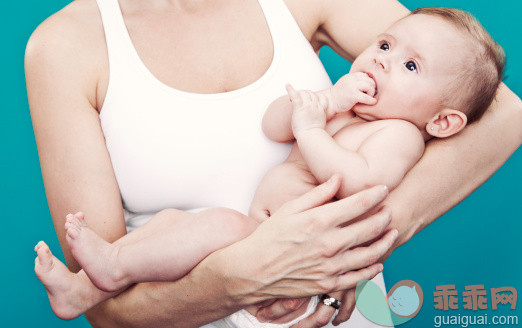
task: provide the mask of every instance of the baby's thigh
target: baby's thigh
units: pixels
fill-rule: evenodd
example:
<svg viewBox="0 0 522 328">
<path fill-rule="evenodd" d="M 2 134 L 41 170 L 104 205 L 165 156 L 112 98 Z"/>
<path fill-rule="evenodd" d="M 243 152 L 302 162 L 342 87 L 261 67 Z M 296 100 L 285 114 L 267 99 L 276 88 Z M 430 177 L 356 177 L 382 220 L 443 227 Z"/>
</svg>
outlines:
<svg viewBox="0 0 522 328">
<path fill-rule="evenodd" d="M 316 186 L 318 182 L 305 166 L 295 162 L 286 162 L 271 169 L 262 180 L 257 189 L 252 203 L 250 209 L 249 215 L 257 219 L 265 220 L 272 214 L 278 210 L 281 206 L 287 202 L 297 198 L 310 190 Z"/>
</svg>

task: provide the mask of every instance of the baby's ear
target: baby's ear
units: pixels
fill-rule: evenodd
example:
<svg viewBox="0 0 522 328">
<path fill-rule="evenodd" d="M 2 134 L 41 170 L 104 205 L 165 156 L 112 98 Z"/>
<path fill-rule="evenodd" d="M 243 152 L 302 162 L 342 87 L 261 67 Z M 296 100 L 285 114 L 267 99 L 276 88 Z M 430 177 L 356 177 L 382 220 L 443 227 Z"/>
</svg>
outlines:
<svg viewBox="0 0 522 328">
<path fill-rule="evenodd" d="M 446 138 L 456 134 L 462 130 L 466 126 L 467 122 L 467 117 L 462 111 L 447 108 L 442 110 L 433 117 L 430 120 L 426 126 L 426 130 L 428 134 L 434 137 L 439 138 Z"/>
</svg>

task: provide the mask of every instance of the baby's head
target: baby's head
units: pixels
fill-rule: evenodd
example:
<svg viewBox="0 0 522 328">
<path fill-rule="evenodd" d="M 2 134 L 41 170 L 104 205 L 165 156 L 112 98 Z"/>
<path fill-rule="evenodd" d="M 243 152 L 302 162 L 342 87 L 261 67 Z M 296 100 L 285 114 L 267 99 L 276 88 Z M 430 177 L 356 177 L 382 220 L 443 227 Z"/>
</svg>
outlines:
<svg viewBox="0 0 522 328">
<path fill-rule="evenodd" d="M 461 10 L 448 8 L 429 7 L 416 9 L 409 15 L 395 23 L 355 60 L 350 71 L 367 73 L 376 83 L 376 94 L 377 104 L 373 106 L 358 104 L 352 109 L 361 117 L 368 120 L 397 118 L 410 121 L 423 131 L 427 140 L 431 137 L 448 137 L 461 131 L 467 123 L 471 123 L 479 119 L 492 102 L 499 84 L 502 80 L 505 62 L 505 56 L 502 49 L 473 16 Z"/>
</svg>

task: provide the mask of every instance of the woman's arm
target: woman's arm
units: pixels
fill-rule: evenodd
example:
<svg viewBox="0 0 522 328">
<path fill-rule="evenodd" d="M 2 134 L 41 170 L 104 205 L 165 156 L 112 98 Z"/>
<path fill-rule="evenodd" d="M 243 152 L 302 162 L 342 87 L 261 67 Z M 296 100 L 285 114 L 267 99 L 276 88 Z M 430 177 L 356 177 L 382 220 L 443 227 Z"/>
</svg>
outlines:
<svg viewBox="0 0 522 328">
<path fill-rule="evenodd" d="M 401 184 L 390 194 L 385 203 L 392 208 L 394 218 L 392 225 L 401 231 L 395 248 L 407 242 L 410 238 L 460 202 L 487 180 L 511 155 L 522 144 L 522 101 L 503 84 L 498 89 L 496 98 L 482 119 L 466 127 L 461 133 L 446 140 L 436 140 L 430 141 L 422 158 L 405 177 Z"/>
<path fill-rule="evenodd" d="M 111 242 L 116 240 L 126 233 L 121 199 L 102 131 L 96 106 L 97 96 L 96 91 L 99 69 L 95 64 L 98 58 L 94 52 L 85 47 L 81 47 L 74 40 L 78 38 L 89 39 L 89 34 L 81 35 L 76 25 L 64 21 L 62 17 L 53 16 L 36 30 L 29 40 L 26 51 L 25 64 L 28 95 L 31 114 L 48 204 L 59 241 L 69 268 L 76 273 L 80 268 L 67 247 L 64 228 L 65 216 L 69 213 L 74 213 L 81 210 L 86 213 L 88 224 L 105 239 Z"/>
<path fill-rule="evenodd" d="M 28 95 L 46 193 L 53 222 L 69 269 L 75 272 L 81 269 L 72 256 L 65 239 L 64 224 L 66 214 L 82 210 L 86 215 L 86 220 L 90 227 L 108 241 L 115 241 L 126 234 L 121 199 L 102 131 L 96 106 L 96 88 L 99 70 L 96 64 L 101 60 L 97 54 L 77 41 L 89 38 L 90 34 L 84 32 L 81 25 L 67 17 L 55 15 L 39 27 L 32 36 L 27 46 L 25 63 Z M 181 304 L 179 313 L 168 311 L 172 318 L 182 321 L 199 313 L 209 321 L 217 314 L 223 316 L 235 310 L 227 304 L 219 304 L 219 311 L 209 306 L 208 312 L 191 310 L 188 304 L 206 304 L 205 299 L 219 299 L 224 292 L 218 288 L 223 285 L 214 279 L 201 273 L 206 279 L 184 279 L 178 283 L 150 284 L 137 285 L 116 298 L 102 304 L 87 314 L 88 319 L 96 326 L 115 326 L 130 327 L 130 320 L 135 320 L 135 326 L 150 326 L 156 319 L 160 321 L 166 317 L 166 309 Z M 100 45 L 96 38 L 85 42 L 95 45 Z M 204 290 L 205 295 L 197 293 Z M 133 305 L 139 305 L 138 311 Z M 196 288 L 189 281 L 196 283 Z"/>
</svg>

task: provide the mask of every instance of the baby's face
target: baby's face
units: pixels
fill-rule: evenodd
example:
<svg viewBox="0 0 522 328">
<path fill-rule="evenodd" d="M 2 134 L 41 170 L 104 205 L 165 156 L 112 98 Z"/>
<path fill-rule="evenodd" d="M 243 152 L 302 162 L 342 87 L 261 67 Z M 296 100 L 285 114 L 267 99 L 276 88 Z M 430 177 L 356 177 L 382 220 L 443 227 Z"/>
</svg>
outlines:
<svg viewBox="0 0 522 328">
<path fill-rule="evenodd" d="M 455 80 L 463 66 L 465 42 L 463 35 L 450 24 L 437 17 L 420 14 L 416 14 L 405 18 L 394 24 L 357 58 L 352 65 L 350 72 L 365 72 L 376 81 L 376 94 L 377 104 L 373 106 L 358 104 L 352 109 L 361 117 L 368 120 L 395 118 L 407 120 L 423 129 L 430 118 L 444 108 L 443 100 L 448 85 Z"/>
</svg>

